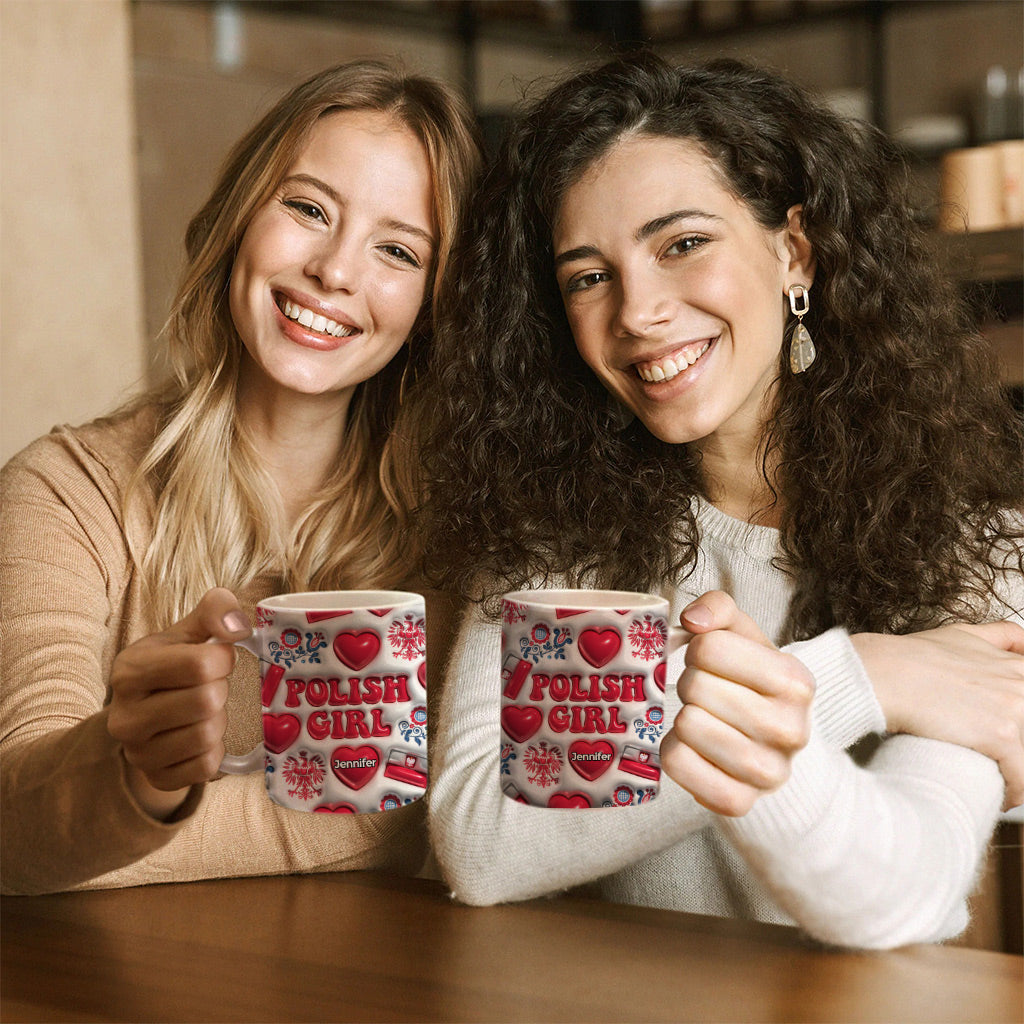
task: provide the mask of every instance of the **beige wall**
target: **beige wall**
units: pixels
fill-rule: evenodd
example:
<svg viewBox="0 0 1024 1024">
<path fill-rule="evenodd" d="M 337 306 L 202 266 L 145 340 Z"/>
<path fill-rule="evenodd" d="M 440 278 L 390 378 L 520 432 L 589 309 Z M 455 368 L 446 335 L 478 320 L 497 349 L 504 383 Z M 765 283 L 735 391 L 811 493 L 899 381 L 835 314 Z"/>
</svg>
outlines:
<svg viewBox="0 0 1024 1024">
<path fill-rule="evenodd" d="M 82 422 L 118 404 L 144 372 L 144 347 L 142 338 L 129 10 L 121 0 L 1 0 L 0 5 L 0 225 L 2 249 L 0 272 L 0 462 L 58 422 Z"/>
</svg>

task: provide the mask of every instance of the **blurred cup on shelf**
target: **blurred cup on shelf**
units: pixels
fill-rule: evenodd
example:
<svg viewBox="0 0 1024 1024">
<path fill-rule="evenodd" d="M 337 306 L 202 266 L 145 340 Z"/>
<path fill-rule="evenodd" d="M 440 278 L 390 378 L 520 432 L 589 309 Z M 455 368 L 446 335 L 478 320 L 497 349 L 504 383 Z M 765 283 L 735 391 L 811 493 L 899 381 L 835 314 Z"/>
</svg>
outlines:
<svg viewBox="0 0 1024 1024">
<path fill-rule="evenodd" d="M 837 114 L 843 117 L 864 121 L 870 120 L 871 114 L 871 104 L 868 92 L 864 89 L 850 88 L 848 89 L 837 89 L 826 92 L 823 97 L 826 104 Z"/>
<path fill-rule="evenodd" d="M 951 150 L 961 149 L 967 145 L 969 134 L 968 124 L 963 117 L 952 115 L 931 114 L 907 118 L 895 130 L 895 138 L 913 154 L 924 159 L 938 158 L 942 154 Z"/>
<path fill-rule="evenodd" d="M 998 143 L 995 147 L 999 154 L 1001 165 L 1004 213 L 1004 226 L 1011 227 L 1024 225 L 1024 140 L 1011 140 Z"/>
<path fill-rule="evenodd" d="M 939 225 L 942 230 L 951 232 L 995 230 L 1004 226 L 1004 208 L 1003 161 L 996 145 L 949 151 L 942 159 L 940 171 L 940 194 Z"/>
</svg>

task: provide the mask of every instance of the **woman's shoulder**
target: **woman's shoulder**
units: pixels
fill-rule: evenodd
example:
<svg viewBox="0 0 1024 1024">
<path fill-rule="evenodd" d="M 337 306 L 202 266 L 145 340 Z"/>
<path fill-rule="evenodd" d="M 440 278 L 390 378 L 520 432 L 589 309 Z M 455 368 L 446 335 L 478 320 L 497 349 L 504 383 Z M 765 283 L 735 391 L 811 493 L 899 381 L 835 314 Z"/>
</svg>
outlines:
<svg viewBox="0 0 1024 1024">
<path fill-rule="evenodd" d="M 121 493 L 156 434 L 160 418 L 159 407 L 153 403 L 139 403 L 79 426 L 61 425 L 34 441 L 10 459 L 2 470 L 7 487 L 16 486 L 18 481 L 41 480 L 61 489 L 87 479 L 105 491 L 111 489 Z"/>
</svg>

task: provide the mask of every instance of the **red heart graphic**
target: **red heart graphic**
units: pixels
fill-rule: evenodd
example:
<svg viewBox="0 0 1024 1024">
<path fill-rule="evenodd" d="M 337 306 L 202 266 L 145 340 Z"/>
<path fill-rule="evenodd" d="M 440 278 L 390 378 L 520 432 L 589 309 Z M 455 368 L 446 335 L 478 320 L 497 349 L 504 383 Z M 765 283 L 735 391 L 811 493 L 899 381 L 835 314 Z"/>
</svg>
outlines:
<svg viewBox="0 0 1024 1024">
<path fill-rule="evenodd" d="M 548 806 L 552 808 L 585 808 L 593 806 L 590 800 L 586 794 L 579 792 L 566 792 L 564 793 L 556 793 L 552 795 L 548 802 Z"/>
<path fill-rule="evenodd" d="M 503 708 L 501 714 L 501 721 L 502 727 L 508 736 L 516 742 L 524 742 L 535 734 L 542 724 L 542 714 L 536 707 L 511 705 Z"/>
<path fill-rule="evenodd" d="M 556 608 L 556 619 L 560 620 L 565 618 L 574 616 L 585 613 L 586 609 Z"/>
<path fill-rule="evenodd" d="M 601 668 L 614 658 L 621 647 L 621 636 L 618 630 L 611 627 L 593 627 L 580 632 L 578 644 L 581 655 L 589 663 L 596 668 Z"/>
<path fill-rule="evenodd" d="M 356 809 L 353 805 L 346 803 L 331 803 L 327 804 L 322 804 L 314 808 L 314 812 L 321 813 L 352 814 L 357 813 Z"/>
<path fill-rule="evenodd" d="M 603 775 L 612 765 L 615 752 L 615 748 L 610 742 L 602 740 L 591 742 L 581 740 L 570 744 L 568 762 L 575 771 L 583 778 L 591 782 Z"/>
<path fill-rule="evenodd" d="M 274 696 L 285 671 L 283 666 L 274 664 L 268 666 L 261 683 L 261 702 L 263 707 L 270 707 Z"/>
<path fill-rule="evenodd" d="M 417 672 L 417 677 L 420 684 L 422 686 L 426 689 L 427 683 L 426 662 L 424 661 L 420 663 Z"/>
<path fill-rule="evenodd" d="M 359 671 L 371 663 L 380 651 L 381 643 L 379 635 L 371 630 L 365 630 L 358 632 L 341 632 L 334 639 L 334 650 L 336 655 L 341 662 L 354 671 Z"/>
<path fill-rule="evenodd" d="M 654 668 L 653 677 L 656 684 L 661 691 L 664 692 L 666 683 L 666 664 L 663 661 Z"/>
<path fill-rule="evenodd" d="M 366 785 L 376 773 L 380 763 L 380 752 L 372 745 L 363 745 L 359 747 L 340 746 L 334 750 L 331 756 L 331 767 L 337 778 L 350 789 L 357 790 Z"/>
<path fill-rule="evenodd" d="M 273 753 L 280 754 L 290 746 L 298 738 L 301 728 L 301 724 L 299 718 L 291 713 L 273 714 L 264 713 L 262 717 L 263 721 L 264 746 Z"/>
</svg>

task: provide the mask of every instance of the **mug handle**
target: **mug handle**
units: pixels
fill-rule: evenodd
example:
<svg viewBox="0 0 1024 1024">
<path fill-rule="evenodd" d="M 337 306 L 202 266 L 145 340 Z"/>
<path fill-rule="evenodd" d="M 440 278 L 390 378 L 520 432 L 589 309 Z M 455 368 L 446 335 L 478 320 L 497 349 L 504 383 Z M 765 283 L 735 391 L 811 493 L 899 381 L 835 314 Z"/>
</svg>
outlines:
<svg viewBox="0 0 1024 1024">
<path fill-rule="evenodd" d="M 259 744 L 247 753 L 239 755 L 225 754 L 218 771 L 227 774 L 246 774 L 263 768 L 265 753 L 263 745 Z M 234 646 L 242 648 L 259 659 L 259 651 L 257 646 L 257 636 L 254 630 L 249 637 L 242 640 L 235 641 Z M 206 642 L 214 643 L 225 642 L 212 638 Z"/>
<path fill-rule="evenodd" d="M 681 626 L 668 626 L 668 635 L 664 652 L 666 656 L 684 646 L 693 638 L 693 634 Z"/>
</svg>

